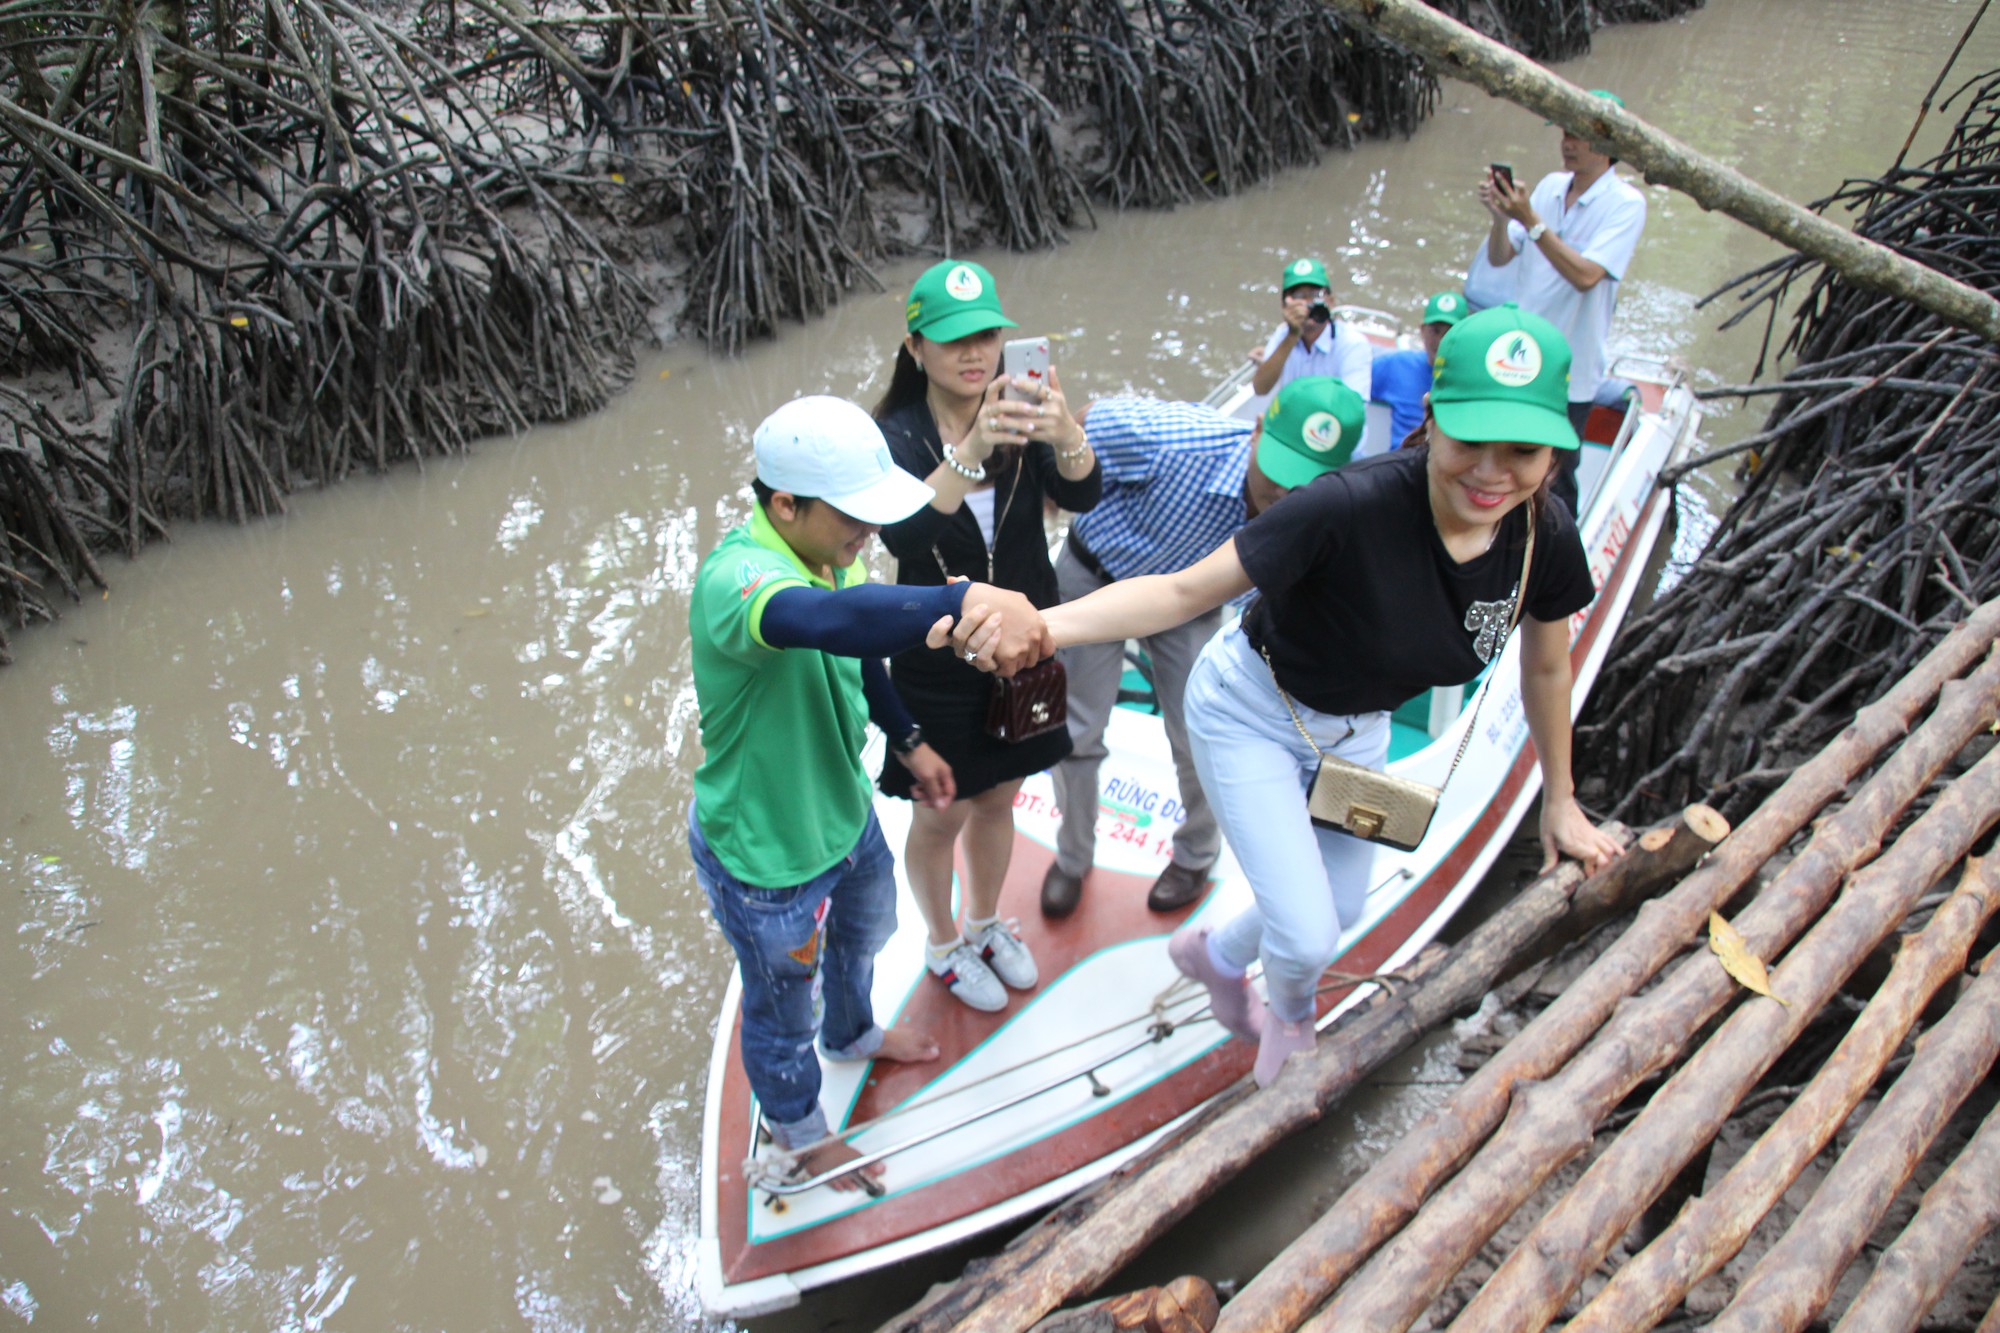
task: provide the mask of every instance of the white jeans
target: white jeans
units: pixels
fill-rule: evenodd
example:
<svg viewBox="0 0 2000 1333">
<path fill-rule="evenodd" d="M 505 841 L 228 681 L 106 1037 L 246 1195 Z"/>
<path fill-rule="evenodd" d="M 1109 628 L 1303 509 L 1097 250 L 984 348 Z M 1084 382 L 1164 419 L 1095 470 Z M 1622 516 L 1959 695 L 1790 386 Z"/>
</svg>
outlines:
<svg viewBox="0 0 2000 1333">
<path fill-rule="evenodd" d="M 1310 823 L 1306 797 L 1319 763 L 1313 749 L 1300 734 L 1262 656 L 1251 646 L 1238 623 L 1223 629 L 1202 650 L 1187 684 L 1186 717 L 1190 743 L 1204 791 L 1253 893 L 1257 905 L 1220 927 L 1212 938 L 1218 956 L 1240 969 L 1262 956 L 1268 1003 L 1280 1018 L 1294 1023 L 1312 1015 L 1319 976 L 1337 953 L 1343 924 L 1353 924 L 1364 912 L 1373 857 L 1372 844 Z M 1291 704 L 1321 751 L 1377 770 L 1385 764 L 1391 727 L 1387 712 L 1342 716 L 1318 712 L 1294 699 Z"/>
</svg>

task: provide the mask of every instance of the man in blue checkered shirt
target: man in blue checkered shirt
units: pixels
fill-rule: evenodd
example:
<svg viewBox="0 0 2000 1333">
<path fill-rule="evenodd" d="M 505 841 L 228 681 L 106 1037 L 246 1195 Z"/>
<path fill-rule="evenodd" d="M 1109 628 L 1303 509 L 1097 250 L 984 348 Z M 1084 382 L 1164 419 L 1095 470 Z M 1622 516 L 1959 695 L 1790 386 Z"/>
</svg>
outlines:
<svg viewBox="0 0 2000 1333">
<path fill-rule="evenodd" d="M 1103 472 L 1103 496 L 1096 508 L 1076 518 L 1055 567 L 1061 599 L 1069 602 L 1120 578 L 1171 572 L 1192 565 L 1234 535 L 1244 522 L 1318 474 L 1340 466 L 1358 443 L 1365 406 L 1358 395 L 1331 377 L 1311 377 L 1285 385 L 1256 422 L 1235 418 L 1198 404 L 1123 397 L 1095 401 L 1080 415 Z M 1062 649 L 1073 752 L 1051 772 L 1061 815 L 1056 860 L 1045 875 L 1040 901 L 1045 916 L 1064 917 L 1076 908 L 1094 853 L 1103 739 L 1125 664 L 1122 642 Z M 1184 686 L 1197 654 L 1222 623 L 1220 608 L 1142 641 L 1152 663 L 1153 684 L 1176 767 L 1184 819 L 1173 840 L 1172 859 L 1147 894 L 1150 909 L 1170 912 L 1202 896 L 1221 840 L 1188 750 L 1182 711 Z M 1337 420 L 1351 423 L 1345 440 Z"/>
</svg>

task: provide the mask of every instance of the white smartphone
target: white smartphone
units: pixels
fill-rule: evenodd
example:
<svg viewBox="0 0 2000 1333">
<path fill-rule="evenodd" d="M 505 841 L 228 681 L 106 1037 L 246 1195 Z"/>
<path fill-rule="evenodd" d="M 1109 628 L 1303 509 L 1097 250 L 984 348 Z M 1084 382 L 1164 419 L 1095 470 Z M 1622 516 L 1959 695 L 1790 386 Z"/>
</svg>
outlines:
<svg viewBox="0 0 2000 1333">
<path fill-rule="evenodd" d="M 1008 400 L 1033 402 L 1040 398 L 1040 390 L 1046 388 L 1050 361 L 1050 343 L 1047 337 L 1008 340 L 1003 347 L 1001 372 L 1009 377 L 1010 383 L 1003 391 L 1003 397 Z"/>
</svg>

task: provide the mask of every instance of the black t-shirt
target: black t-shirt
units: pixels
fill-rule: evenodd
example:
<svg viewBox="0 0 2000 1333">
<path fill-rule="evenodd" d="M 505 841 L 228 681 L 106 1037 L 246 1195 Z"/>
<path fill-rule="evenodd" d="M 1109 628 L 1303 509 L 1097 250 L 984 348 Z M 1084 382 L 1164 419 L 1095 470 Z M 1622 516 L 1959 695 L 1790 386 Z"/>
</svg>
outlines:
<svg viewBox="0 0 2000 1333">
<path fill-rule="evenodd" d="M 1499 651 L 1523 557 L 1528 505 L 1508 514 L 1491 549 L 1464 564 L 1453 562 L 1436 530 L 1429 505 L 1424 451 L 1396 451 L 1323 475 L 1252 520 L 1235 537 L 1238 556 L 1260 594 L 1244 618 L 1251 641 L 1269 652 L 1282 688 L 1318 711 L 1346 715 L 1388 710 L 1434 686 L 1467 683 Z M 1590 603 L 1595 592 L 1573 519 L 1561 503 L 1542 504 L 1525 613 L 1542 621 L 1563 620 Z"/>
</svg>

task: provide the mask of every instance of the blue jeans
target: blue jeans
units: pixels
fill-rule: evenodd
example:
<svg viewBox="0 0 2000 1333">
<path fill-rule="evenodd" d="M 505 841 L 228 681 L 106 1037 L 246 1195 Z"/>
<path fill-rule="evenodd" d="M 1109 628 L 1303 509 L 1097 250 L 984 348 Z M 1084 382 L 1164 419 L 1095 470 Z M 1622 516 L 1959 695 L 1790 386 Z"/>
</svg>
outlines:
<svg viewBox="0 0 2000 1333">
<path fill-rule="evenodd" d="M 1319 759 L 1296 725 L 1262 657 L 1235 623 L 1209 641 L 1189 677 L 1186 699 L 1188 735 L 1203 788 L 1254 895 L 1255 906 L 1217 929 L 1211 940 L 1221 959 L 1240 970 L 1262 956 L 1269 1007 L 1281 1018 L 1292 1023 L 1312 1016 L 1319 977 L 1338 951 L 1343 926 L 1357 923 L 1365 908 L 1373 859 L 1372 844 L 1310 823 L 1306 799 Z M 1319 712 L 1293 699 L 1292 706 L 1321 751 L 1370 768 L 1384 767 L 1391 730 L 1388 713 L 1341 716 Z"/>
<path fill-rule="evenodd" d="M 696 810 L 689 804 L 689 847 L 695 872 L 719 926 L 737 955 L 742 984 L 742 1055 L 749 1083 L 779 1144 L 788 1150 L 824 1139 L 829 1129 L 820 1103 L 821 1069 L 813 1047 L 816 1034 L 831 1059 L 860 1060 L 872 1057 L 885 1035 L 873 1019 L 871 995 L 875 957 L 895 929 L 894 861 L 872 810 L 852 851 L 836 865 L 805 883 L 783 888 L 752 887 L 737 880 L 718 861 L 702 835 Z"/>
</svg>

